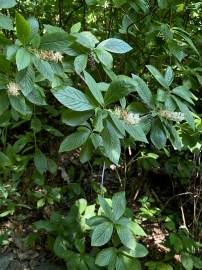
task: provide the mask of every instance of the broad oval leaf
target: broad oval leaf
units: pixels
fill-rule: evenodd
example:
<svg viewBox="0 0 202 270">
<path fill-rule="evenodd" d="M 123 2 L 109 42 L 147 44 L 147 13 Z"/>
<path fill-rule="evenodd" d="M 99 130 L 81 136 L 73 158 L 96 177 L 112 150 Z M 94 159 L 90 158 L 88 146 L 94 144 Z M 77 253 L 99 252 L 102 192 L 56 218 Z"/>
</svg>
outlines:
<svg viewBox="0 0 202 270">
<path fill-rule="evenodd" d="M 13 28 L 13 24 L 11 18 L 0 13 L 0 28 L 8 30 L 12 30 Z"/>
<path fill-rule="evenodd" d="M 109 265 L 109 264 L 114 262 L 116 259 L 116 249 L 112 247 L 110 248 L 108 248 L 104 249 L 97 254 L 96 258 L 95 263 L 100 266 L 105 266 Z"/>
<path fill-rule="evenodd" d="M 153 122 L 150 135 L 150 138 L 152 142 L 155 146 L 156 147 L 158 148 L 156 149 L 160 149 L 166 145 L 167 138 L 165 133 L 164 130 L 164 129 L 159 119 L 157 119 Z"/>
<path fill-rule="evenodd" d="M 135 248 L 137 244 L 137 243 L 133 234 L 130 229 L 127 226 L 119 225 L 120 224 L 116 225 L 116 229 L 121 242 L 123 245 L 130 249 L 135 249 Z"/>
<path fill-rule="evenodd" d="M 18 70 L 19 71 L 26 68 L 28 66 L 29 66 L 31 59 L 29 52 L 27 51 L 22 47 L 17 51 L 16 58 L 16 62 Z"/>
<path fill-rule="evenodd" d="M 11 8 L 15 6 L 17 4 L 15 0 L 1 0 L 0 3 L 0 8 L 7 8 L 5 9 L 10 8 Z"/>
<path fill-rule="evenodd" d="M 71 134 L 72 135 L 67 136 L 63 141 L 60 146 L 59 151 L 60 152 L 70 151 L 75 149 L 79 147 L 84 144 L 87 140 L 90 134 L 90 130 L 86 129 L 84 129 Z"/>
<path fill-rule="evenodd" d="M 106 106 L 107 105 L 111 103 L 115 102 L 122 98 L 126 96 L 130 93 L 136 91 L 137 84 L 133 79 L 126 76 L 123 76 L 123 77 L 113 80 L 108 89 L 104 98 Z"/>
<path fill-rule="evenodd" d="M 102 246 L 106 244 L 111 238 L 113 231 L 113 224 L 109 222 L 105 222 L 101 224 L 97 226 L 96 226 L 93 232 L 91 240 L 91 245 L 94 246 Z"/>
<path fill-rule="evenodd" d="M 68 86 L 60 87 L 52 89 L 51 91 L 58 101 L 68 108 L 75 111 L 86 111 L 90 110 L 95 109 L 95 107 L 89 100 L 85 94 L 78 90 L 72 87 Z"/>
<path fill-rule="evenodd" d="M 120 54 L 129 52 L 130 51 L 133 49 L 129 44 L 122 40 L 115 38 L 110 38 L 108 39 L 103 41 L 96 47 L 99 48 L 104 48 L 106 50 L 111 52 Z"/>
<path fill-rule="evenodd" d="M 124 213 L 126 209 L 126 203 L 125 192 L 117 192 L 119 193 L 115 193 L 112 198 L 112 202 L 113 216 L 115 220 L 118 220 Z"/>
<path fill-rule="evenodd" d="M 31 28 L 27 20 L 25 20 L 25 19 L 22 15 L 17 12 L 16 13 L 16 22 L 17 38 L 23 43 L 21 44 L 26 44 L 28 41 L 30 37 L 31 32 Z"/>
</svg>

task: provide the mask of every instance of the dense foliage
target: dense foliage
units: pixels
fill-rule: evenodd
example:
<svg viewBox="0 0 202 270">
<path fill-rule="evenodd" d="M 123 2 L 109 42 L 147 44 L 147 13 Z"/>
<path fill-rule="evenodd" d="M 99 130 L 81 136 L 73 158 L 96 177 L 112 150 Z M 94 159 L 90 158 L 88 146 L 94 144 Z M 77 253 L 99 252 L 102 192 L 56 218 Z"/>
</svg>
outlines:
<svg viewBox="0 0 202 270">
<path fill-rule="evenodd" d="M 202 268 L 201 253 L 202 226 L 201 217 L 202 209 L 201 142 L 201 101 L 202 75 L 201 54 L 202 48 L 201 19 L 202 3 L 196 1 L 154 0 L 87 0 L 83 1 L 55 0 L 44 1 L 0 0 L 0 225 L 0 246 L 9 245 L 10 239 L 17 237 L 5 224 L 12 218 L 14 228 L 26 220 L 26 226 L 32 225 L 29 233 L 20 235 L 23 246 L 35 248 L 45 238 L 46 245 L 42 246 L 64 261 L 70 270 L 87 269 L 131 270 L 136 269 L 162 270 L 183 269 L 189 270 Z M 163 225 L 163 239 L 158 243 L 154 242 L 158 250 L 158 256 L 154 253 L 150 237 L 154 224 Z"/>
</svg>

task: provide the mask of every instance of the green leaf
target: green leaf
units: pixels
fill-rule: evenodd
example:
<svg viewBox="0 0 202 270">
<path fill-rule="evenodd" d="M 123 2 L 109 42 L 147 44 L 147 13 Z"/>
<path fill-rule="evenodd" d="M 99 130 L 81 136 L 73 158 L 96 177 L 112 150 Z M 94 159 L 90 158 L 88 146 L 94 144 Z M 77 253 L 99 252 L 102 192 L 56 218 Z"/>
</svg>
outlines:
<svg viewBox="0 0 202 270">
<path fill-rule="evenodd" d="M 54 231 L 54 227 L 53 226 L 49 221 L 44 220 L 40 220 L 36 222 L 34 222 L 34 227 L 38 230 L 44 230 L 48 232 L 52 232 Z"/>
<path fill-rule="evenodd" d="M 126 207 L 126 203 L 125 192 L 117 192 L 119 193 L 115 193 L 112 198 L 112 202 L 113 216 L 115 220 L 117 220 L 125 213 Z"/>
<path fill-rule="evenodd" d="M 146 236 L 146 235 L 143 229 L 142 228 L 137 222 L 132 221 L 130 222 L 129 222 L 128 226 L 133 233 L 134 234 L 140 236 Z"/>
<path fill-rule="evenodd" d="M 102 94 L 97 85 L 96 81 L 94 79 L 88 72 L 84 71 L 84 73 L 85 81 L 88 86 L 90 91 L 94 97 L 98 102 L 100 105 L 104 105 L 104 100 Z"/>
<path fill-rule="evenodd" d="M 83 46 L 87 48 L 89 48 L 93 49 L 98 42 L 99 42 L 98 40 L 91 32 L 87 31 L 82 31 L 84 32 L 72 34 L 77 38 L 76 41 L 77 42 Z"/>
<path fill-rule="evenodd" d="M 132 75 L 133 79 L 137 82 L 136 92 L 137 90 L 138 94 L 140 97 L 144 102 L 145 103 L 150 107 L 151 107 L 152 103 L 152 94 L 150 90 L 147 85 L 140 77 L 133 74 Z"/>
<path fill-rule="evenodd" d="M 0 28 L 8 30 L 13 30 L 13 24 L 11 18 L 0 13 Z"/>
<path fill-rule="evenodd" d="M 116 258 L 116 249 L 112 247 L 110 248 L 108 248 L 104 249 L 98 253 L 96 257 L 95 264 L 99 265 L 100 266 L 107 266 L 112 263 L 115 262 Z"/>
<path fill-rule="evenodd" d="M 39 30 L 39 24 L 38 20 L 34 17 L 30 17 L 28 20 L 29 26 L 30 24 L 31 32 L 31 38 L 33 38 L 36 34 L 37 36 L 37 34 Z"/>
<path fill-rule="evenodd" d="M 101 207 L 104 212 L 104 213 L 106 216 L 108 218 L 112 220 L 113 218 L 112 210 L 110 206 L 106 200 L 106 199 L 99 195 L 98 196 L 98 200 Z"/>
<path fill-rule="evenodd" d="M 50 33 L 46 34 L 41 38 L 40 49 L 44 50 L 48 50 L 60 52 L 65 52 L 66 49 L 71 45 L 74 40 L 74 38 L 73 38 L 68 34 L 64 32 L 53 32 L 55 33 Z"/>
<path fill-rule="evenodd" d="M 167 0 L 158 0 L 158 5 L 160 9 L 166 9 L 168 7 L 168 3 Z"/>
<path fill-rule="evenodd" d="M 117 101 L 122 98 L 126 96 L 130 93 L 135 91 L 136 89 L 137 84 L 132 78 L 122 78 L 113 80 L 109 87 L 109 88 L 106 93 L 104 98 L 106 106 L 107 105 Z"/>
<path fill-rule="evenodd" d="M 174 78 L 174 75 L 173 70 L 171 66 L 168 66 L 167 70 L 166 68 L 165 76 L 165 80 L 169 87 L 171 85 Z"/>
<path fill-rule="evenodd" d="M 124 41 L 116 38 L 110 38 L 108 39 L 103 41 L 96 47 L 98 48 L 102 48 L 106 50 L 111 52 L 120 54 L 129 52 L 130 51 L 133 49 L 131 46 Z"/>
<path fill-rule="evenodd" d="M 193 262 L 192 257 L 191 255 L 187 253 L 183 253 L 181 256 L 181 262 L 183 266 L 186 270 L 192 270 L 194 265 Z"/>
<path fill-rule="evenodd" d="M 43 125 L 43 128 L 48 132 L 53 135 L 57 137 L 63 137 L 64 135 L 57 129 L 49 125 Z"/>
<path fill-rule="evenodd" d="M 27 51 L 22 47 L 19 49 L 18 50 L 16 56 L 16 62 L 18 70 L 19 71 L 24 69 L 28 66 L 29 66 L 31 59 L 29 52 Z"/>
<path fill-rule="evenodd" d="M 191 92 L 186 88 L 183 86 L 179 86 L 175 88 L 170 92 L 172 93 L 188 102 L 192 104 L 194 104 L 193 99 L 192 101 L 193 96 Z"/>
<path fill-rule="evenodd" d="M 13 108 L 19 113 L 26 116 L 27 114 L 27 108 L 24 97 L 20 96 L 9 96 L 10 103 Z"/>
<path fill-rule="evenodd" d="M 32 57 L 32 60 L 35 67 L 38 71 L 40 73 L 44 76 L 44 78 L 50 81 L 53 81 L 54 77 L 54 73 L 52 68 L 51 65 L 47 62 L 37 57 Z"/>
<path fill-rule="evenodd" d="M 121 251 L 128 256 L 135 258 L 141 258 L 147 256 L 148 252 L 147 248 L 144 248 L 146 247 L 141 244 L 137 243 L 136 243 L 135 247 L 133 249 L 123 248 L 122 247 Z"/>
<path fill-rule="evenodd" d="M 76 33 L 80 31 L 81 27 L 81 22 L 79 22 L 75 24 L 71 27 L 70 32 L 71 33 Z"/>
<path fill-rule="evenodd" d="M 48 167 L 47 164 L 47 160 L 45 155 L 39 150 L 37 150 L 34 156 L 34 163 L 36 168 L 41 175 L 45 173 L 46 172 Z"/>
<path fill-rule="evenodd" d="M 86 54 L 82 54 L 78 56 L 77 56 L 74 61 L 74 67 L 77 74 L 79 74 L 85 70 L 87 65 L 88 57 Z"/>
<path fill-rule="evenodd" d="M 89 119 L 92 115 L 92 111 L 90 111 L 78 112 L 67 109 L 66 109 L 62 111 L 62 122 L 67 125 L 75 127 L 80 125 Z"/>
<path fill-rule="evenodd" d="M 179 109 L 183 114 L 184 112 L 184 117 L 193 130 L 195 129 L 194 119 L 192 115 L 192 113 L 189 109 L 186 104 L 182 103 L 179 99 L 180 98 L 174 97 L 173 98 L 175 101 Z"/>
<path fill-rule="evenodd" d="M 87 140 L 90 134 L 90 130 L 88 129 L 84 129 L 71 134 L 72 135 L 67 136 L 61 144 L 59 149 L 59 153 L 60 152 L 70 151 L 75 149 L 79 147 L 84 144 Z"/>
<path fill-rule="evenodd" d="M 110 116 L 113 122 L 116 127 L 120 132 L 124 137 L 125 135 L 125 125 L 124 121 L 120 120 L 114 113 L 110 113 Z"/>
<path fill-rule="evenodd" d="M 119 137 L 118 135 L 111 126 L 112 125 L 108 124 L 107 125 L 104 129 L 101 135 L 103 140 L 104 151 L 104 155 L 108 157 L 114 164 L 118 164 L 120 157 L 121 151 L 121 147 Z"/>
<path fill-rule="evenodd" d="M 80 156 L 79 158 L 81 163 L 85 163 L 89 161 L 91 158 L 93 154 L 93 149 L 94 151 L 91 141 L 88 140 L 85 145 L 84 144 L 80 152 Z"/>
<path fill-rule="evenodd" d="M 0 54 L 0 72 L 7 73 L 10 71 L 10 63 L 4 56 Z"/>
<path fill-rule="evenodd" d="M 182 28 L 174 27 L 173 26 L 172 31 L 177 35 L 178 35 L 183 38 L 188 45 L 196 52 L 199 57 L 200 55 L 199 51 L 198 51 L 190 37 L 190 34 L 183 29 Z"/>
<path fill-rule="evenodd" d="M 116 229 L 119 237 L 122 244 L 130 249 L 133 249 L 134 250 L 137 244 L 137 243 L 133 234 L 129 228 L 123 225 L 118 225 L 120 224 L 116 225 Z"/>
<path fill-rule="evenodd" d="M 101 146 L 103 145 L 103 141 L 101 136 L 100 135 L 96 133 L 92 133 L 90 136 L 92 143 L 95 149 L 96 149 Z"/>
<path fill-rule="evenodd" d="M 156 119 L 152 124 L 151 132 L 150 134 L 150 138 L 152 142 L 155 146 L 155 148 L 156 146 L 158 150 L 159 149 L 163 148 L 166 144 L 167 138 L 162 125 L 159 119 Z"/>
<path fill-rule="evenodd" d="M 164 121 L 164 128 L 168 135 L 167 136 L 172 144 L 174 148 L 179 149 L 177 150 L 181 150 L 182 146 L 182 144 L 179 136 L 176 130 L 173 125 L 167 122 L 165 123 Z"/>
<path fill-rule="evenodd" d="M 142 128 L 140 127 L 142 126 L 137 125 L 133 125 L 125 124 L 125 128 L 129 135 L 137 141 L 141 141 L 147 143 L 148 143 L 148 141 L 144 132 Z"/>
<path fill-rule="evenodd" d="M 40 132 L 42 128 L 42 124 L 39 118 L 35 117 L 31 120 L 31 128 L 35 133 Z"/>
<path fill-rule="evenodd" d="M 35 74 L 33 69 L 32 66 L 30 66 L 23 70 L 22 70 L 16 74 L 16 80 L 19 85 L 22 92 L 24 96 L 26 96 L 34 90 L 35 90 L 34 84 Z"/>
<path fill-rule="evenodd" d="M 105 50 L 101 48 L 97 48 L 94 50 L 96 55 L 101 63 L 108 68 L 111 69 L 113 65 L 113 58 L 111 54 Z"/>
<path fill-rule="evenodd" d="M 58 87 L 54 89 L 51 90 L 53 94 L 60 103 L 61 103 L 68 108 L 75 111 L 86 111 L 90 110 L 95 109 L 95 107 L 89 100 L 85 94 L 78 90 L 72 87 L 68 86 L 64 87 Z"/>
<path fill-rule="evenodd" d="M 1 99 L 0 106 L 0 115 L 1 115 L 7 110 L 9 106 L 9 102 L 7 94 L 4 92 L 0 92 L 0 101 Z"/>
<path fill-rule="evenodd" d="M 31 30 L 31 28 L 29 24 L 22 15 L 17 12 L 16 13 L 16 23 L 17 37 L 22 43 L 23 44 L 27 44 L 28 40 L 29 41 Z"/>
<path fill-rule="evenodd" d="M 60 236 L 57 236 L 57 237 L 54 243 L 53 248 L 55 254 L 60 258 L 61 258 L 65 259 L 66 257 L 67 252 L 67 248 L 65 240 Z"/>
<path fill-rule="evenodd" d="M 96 226 L 93 232 L 91 240 L 91 245 L 94 246 L 101 246 L 106 244 L 111 239 L 113 231 L 113 224 L 109 222 L 105 222 L 101 224 L 97 226 Z"/>
<path fill-rule="evenodd" d="M 146 66 L 147 68 L 154 77 L 161 85 L 167 89 L 169 89 L 169 86 L 167 82 L 161 74 L 155 67 L 151 65 L 148 65 Z"/>
<path fill-rule="evenodd" d="M 1 0 L 0 3 L 0 8 L 7 8 L 5 9 L 10 8 L 11 8 L 15 6 L 17 4 L 15 0 Z"/>
<path fill-rule="evenodd" d="M 202 261 L 199 257 L 193 256 L 192 257 L 193 263 L 195 268 L 200 269 L 202 269 Z"/>
<path fill-rule="evenodd" d="M 173 268 L 170 264 L 164 263 L 161 263 L 157 264 L 157 265 L 156 269 L 159 270 L 173 270 Z"/>
<path fill-rule="evenodd" d="M 33 88 L 31 92 L 27 95 L 26 94 L 26 99 L 30 102 L 37 105 L 40 105 L 43 106 L 48 104 L 46 102 L 44 96 L 43 94 L 42 96 L 41 89 L 38 85 L 33 85 Z"/>
<path fill-rule="evenodd" d="M 11 161 L 8 156 L 1 151 L 0 152 L 0 165 L 1 167 L 10 166 L 12 164 Z"/>
</svg>

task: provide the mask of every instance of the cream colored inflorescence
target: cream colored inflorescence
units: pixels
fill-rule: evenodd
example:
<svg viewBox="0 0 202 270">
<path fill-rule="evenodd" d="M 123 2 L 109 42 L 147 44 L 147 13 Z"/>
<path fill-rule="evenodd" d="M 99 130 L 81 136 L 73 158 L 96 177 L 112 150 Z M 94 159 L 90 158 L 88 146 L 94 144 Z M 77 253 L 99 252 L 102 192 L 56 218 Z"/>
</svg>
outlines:
<svg viewBox="0 0 202 270">
<path fill-rule="evenodd" d="M 122 120 L 128 124 L 132 125 L 137 124 L 141 121 L 140 120 L 139 114 L 134 113 L 130 112 L 127 111 L 119 107 L 115 107 L 115 110 L 113 112 L 118 118 Z"/>
<path fill-rule="evenodd" d="M 184 120 L 184 113 L 178 112 L 162 111 L 159 113 L 160 116 L 166 118 L 166 119 L 178 122 L 180 122 Z"/>
<path fill-rule="evenodd" d="M 20 89 L 18 85 L 19 84 L 14 83 L 16 82 L 11 82 L 7 85 L 7 89 L 8 95 L 13 96 L 18 96 L 20 93 Z"/>
<path fill-rule="evenodd" d="M 48 51 L 44 51 L 40 50 L 42 51 L 37 51 L 35 52 L 36 56 L 43 60 L 47 61 L 51 61 L 57 63 L 62 61 L 63 57 L 63 56 L 60 52 Z"/>
</svg>

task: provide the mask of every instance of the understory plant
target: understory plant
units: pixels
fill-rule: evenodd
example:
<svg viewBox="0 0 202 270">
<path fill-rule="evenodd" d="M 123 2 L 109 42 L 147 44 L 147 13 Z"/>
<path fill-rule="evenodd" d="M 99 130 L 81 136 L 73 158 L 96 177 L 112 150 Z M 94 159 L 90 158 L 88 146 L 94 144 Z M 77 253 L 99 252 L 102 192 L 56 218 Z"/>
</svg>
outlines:
<svg viewBox="0 0 202 270">
<path fill-rule="evenodd" d="M 150 269 L 187 269 L 201 268 L 201 262 L 198 257 L 200 245 L 186 230 L 176 229 L 168 232 L 166 244 L 170 252 L 162 261 L 145 261 L 149 250 L 140 242 L 146 234 L 140 225 L 164 211 L 159 207 L 151 208 L 150 200 L 146 195 L 142 201 L 142 206 L 139 211 L 140 223 L 134 220 L 133 212 L 126 207 L 125 191 L 116 193 L 108 198 L 99 195 L 96 203 L 88 205 L 85 194 L 94 202 L 98 192 L 100 195 L 114 187 L 110 182 L 106 183 L 105 170 L 110 168 L 114 179 L 114 171 L 122 187 L 135 201 L 145 182 L 148 184 L 146 193 L 150 192 L 151 171 L 156 176 L 162 172 L 172 180 L 173 191 L 177 184 L 184 189 L 180 196 L 187 192 L 193 195 L 194 218 L 199 220 L 201 213 L 201 133 L 202 129 L 201 114 L 201 95 L 202 77 L 201 54 L 201 3 L 196 1 L 164 0 L 153 1 L 141 0 L 88 0 L 82 1 L 46 0 L 42 1 L 0 0 L 0 217 L 5 223 L 10 216 L 17 217 L 22 210 L 21 218 L 26 221 L 26 215 L 22 209 L 42 213 L 47 219 L 34 222 L 34 228 L 40 232 L 26 241 L 46 236 L 46 247 L 58 257 L 64 260 L 69 270 L 86 269 L 131 270 L 140 269 L 143 264 Z M 176 255 L 180 256 L 179 264 L 175 265 L 172 258 Z M 141 182 L 134 197 L 134 183 Z M 161 203 L 161 199 L 151 190 L 157 201 Z M 6 239 L 0 234 L 0 245 Z M 188 191 L 184 191 L 193 178 Z M 88 174 L 90 168 L 93 180 Z M 81 186 L 85 186 L 85 193 Z"/>
</svg>

